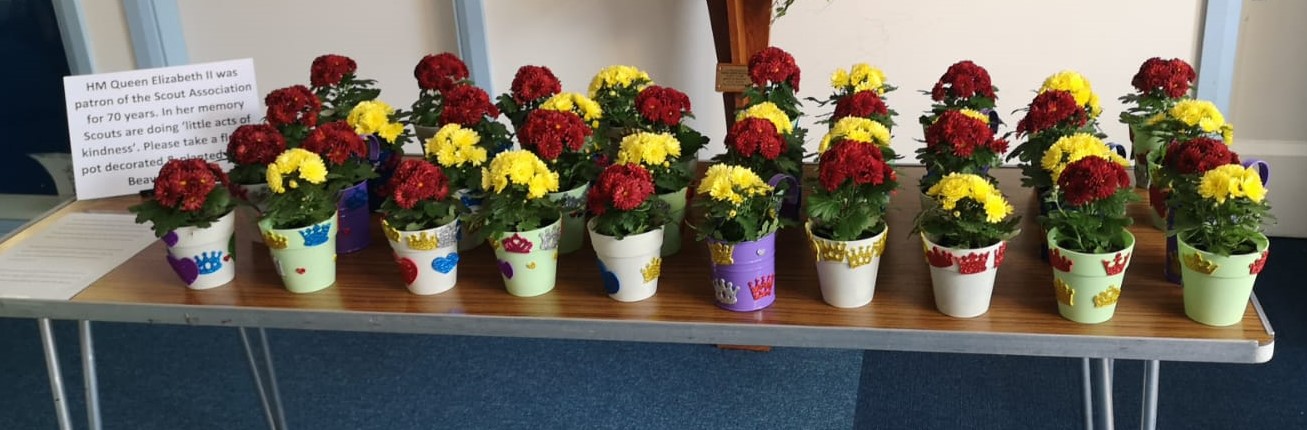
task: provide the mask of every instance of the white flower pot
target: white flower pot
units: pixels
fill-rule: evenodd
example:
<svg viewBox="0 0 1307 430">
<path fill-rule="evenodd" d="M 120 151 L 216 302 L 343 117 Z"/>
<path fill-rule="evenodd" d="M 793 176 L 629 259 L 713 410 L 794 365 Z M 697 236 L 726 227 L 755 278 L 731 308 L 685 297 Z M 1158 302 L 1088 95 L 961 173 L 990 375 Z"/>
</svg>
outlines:
<svg viewBox="0 0 1307 430">
<path fill-rule="evenodd" d="M 235 278 L 235 263 L 233 255 L 233 245 L 235 212 L 231 211 L 205 228 L 191 227 L 182 227 L 165 234 L 162 239 L 165 243 L 167 251 L 166 259 L 174 271 L 189 288 L 195 290 L 203 290 L 225 285 Z"/>
<path fill-rule="evenodd" d="M 594 219 L 587 224 L 592 245 L 597 257 L 600 272 L 605 290 L 611 298 L 624 302 L 633 302 L 647 299 L 656 293 L 662 262 L 660 255 L 664 231 L 663 226 L 648 232 L 626 236 L 622 240 L 594 232 L 592 228 Z"/>
<path fill-rule="evenodd" d="M 390 245 L 394 251 L 394 256 L 409 292 L 419 295 L 435 295 L 449 290 L 455 285 L 457 278 L 457 266 L 460 259 L 457 236 L 460 226 L 456 220 L 447 224 L 429 229 L 413 231 L 398 231 L 383 221 L 383 229 Z"/>
<path fill-rule="evenodd" d="M 855 308 L 865 306 L 873 300 L 879 266 L 887 238 L 888 227 L 872 238 L 850 241 L 836 241 L 823 238 L 812 234 L 809 223 L 808 233 L 815 257 L 818 278 L 823 300 L 832 306 L 842 308 Z"/>
<path fill-rule="evenodd" d="M 937 309 L 944 314 L 959 318 L 970 318 L 979 316 L 987 312 L 990 304 L 997 269 L 1004 260 L 1007 243 L 1002 241 L 984 248 L 974 249 L 963 249 L 947 248 L 933 243 L 923 233 L 922 238 L 925 243 L 926 260 L 930 266 L 930 272 Z"/>
</svg>

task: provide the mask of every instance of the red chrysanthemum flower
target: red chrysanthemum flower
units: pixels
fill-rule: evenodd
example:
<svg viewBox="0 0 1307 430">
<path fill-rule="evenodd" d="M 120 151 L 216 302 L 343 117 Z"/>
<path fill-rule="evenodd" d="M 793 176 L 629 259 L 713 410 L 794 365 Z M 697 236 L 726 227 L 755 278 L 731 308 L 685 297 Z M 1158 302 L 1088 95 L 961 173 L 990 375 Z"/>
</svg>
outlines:
<svg viewBox="0 0 1307 430">
<path fill-rule="evenodd" d="M 440 124 L 446 124 L 455 123 L 468 128 L 474 127 L 485 117 L 497 117 L 500 113 L 497 107 L 491 102 L 487 93 L 481 88 L 468 84 L 463 84 L 453 87 L 444 93 L 444 105 L 440 117 Z"/>
<path fill-rule="evenodd" d="M 1056 126 L 1064 123 L 1078 127 L 1084 126 L 1087 122 L 1088 116 L 1083 106 L 1076 103 L 1074 96 L 1067 91 L 1053 90 L 1038 94 L 1031 103 L 1026 116 L 1019 121 L 1017 127 L 1017 132 L 1021 134 L 1033 134 Z"/>
<path fill-rule="evenodd" d="M 587 205 L 590 211 L 596 216 L 604 214 L 610 207 L 619 211 L 631 211 L 638 207 L 655 192 L 652 176 L 648 170 L 637 164 L 616 164 L 605 168 L 599 176 L 594 187 L 589 191 Z"/>
<path fill-rule="evenodd" d="M 578 151 L 582 149 L 586 139 L 592 132 L 591 128 L 579 116 L 572 112 L 567 112 L 539 109 L 529 113 L 522 129 L 518 132 L 520 141 L 524 149 L 530 150 L 545 160 L 553 160 L 558 158 L 566 148 L 571 151 Z"/>
<path fill-rule="evenodd" d="M 397 167 L 387 186 L 393 191 L 389 193 L 397 205 L 405 209 L 411 209 L 419 202 L 425 200 L 445 200 L 449 195 L 449 180 L 440 168 L 424 160 L 418 159 L 406 159 Z"/>
<path fill-rule="evenodd" d="M 951 148 L 954 155 L 961 157 L 971 157 L 977 149 L 988 149 L 1000 154 L 1006 151 L 1007 141 L 1000 139 L 994 139 L 994 133 L 984 121 L 966 115 L 956 110 L 946 110 L 935 122 L 926 129 L 927 148 L 939 153 L 944 147 Z"/>
<path fill-rule="evenodd" d="M 636 96 L 635 105 L 638 112 L 645 120 L 670 127 L 679 125 L 683 117 L 691 113 L 691 103 L 689 97 L 685 94 L 673 88 L 653 85 L 645 88 Z"/>
<path fill-rule="evenodd" d="M 788 82 L 795 92 L 799 91 L 800 71 L 792 55 L 778 47 L 768 47 L 754 54 L 748 62 L 748 73 L 753 84 L 759 86 L 765 86 L 774 83 Z"/>
<path fill-rule="evenodd" d="M 967 99 L 978 95 L 987 97 L 991 99 L 996 99 L 990 76 L 986 69 L 968 60 L 964 60 L 950 66 L 934 85 L 931 92 L 933 100 L 940 101 L 951 98 Z"/>
<path fill-rule="evenodd" d="M 561 92 L 561 83 L 548 67 L 543 66 L 525 65 L 518 69 L 511 84 L 511 95 L 516 103 L 521 104 L 555 95 Z"/>
<path fill-rule="evenodd" d="M 827 191 L 833 191 L 848 181 L 852 182 L 854 186 L 868 184 L 877 185 L 896 179 L 896 175 L 891 167 L 885 163 L 883 154 L 879 147 L 871 143 L 843 139 L 836 143 L 820 156 L 818 169 L 819 181 Z"/>
<path fill-rule="evenodd" d="M 286 149 L 285 139 L 274 126 L 266 124 L 247 124 L 238 127 L 232 134 L 228 142 L 227 153 L 230 161 L 238 165 L 265 165 L 274 161 L 276 157 Z"/>
<path fill-rule="evenodd" d="M 318 57 L 314 59 L 311 65 L 310 78 L 311 85 L 316 88 L 336 85 L 347 75 L 353 74 L 357 69 L 357 65 L 355 61 L 348 57 L 339 55 L 327 54 Z"/>
<path fill-rule="evenodd" d="M 750 157 L 757 153 L 769 160 L 774 160 L 785 150 L 785 142 L 771 121 L 765 119 L 752 117 L 740 120 L 733 124 L 726 138 L 726 146 L 745 157 Z"/>
<path fill-rule="evenodd" d="M 1057 182 L 1058 186 L 1063 193 L 1067 203 L 1072 206 L 1082 206 L 1086 204 L 1108 198 L 1115 194 L 1118 190 L 1130 187 L 1129 176 L 1124 167 L 1117 163 L 1101 157 L 1089 156 L 1071 163 L 1064 169 Z"/>
<path fill-rule="evenodd" d="M 888 107 L 875 91 L 859 91 L 837 101 L 832 119 L 834 121 L 847 117 L 871 118 L 874 115 L 879 116 L 888 115 Z"/>
<path fill-rule="evenodd" d="M 302 85 L 297 85 L 274 90 L 265 97 L 265 103 L 267 107 L 266 118 L 269 123 L 275 126 L 288 125 L 294 123 L 309 127 L 315 126 L 318 121 L 318 113 L 321 109 L 321 103 L 309 88 Z"/>
<path fill-rule="evenodd" d="M 163 206 L 187 212 L 193 212 L 201 209 L 207 199 L 208 194 L 220 183 L 227 183 L 227 176 L 217 164 L 207 162 L 200 158 L 170 159 L 160 170 L 154 184 L 154 199 Z"/>
<path fill-rule="evenodd" d="M 1166 60 L 1157 57 L 1153 57 L 1145 61 L 1132 79 L 1132 84 L 1141 94 L 1153 94 L 1159 92 L 1169 98 L 1179 98 L 1188 93 L 1191 86 L 1196 78 L 1196 74 L 1192 66 L 1186 62 L 1178 58 Z"/>
<path fill-rule="evenodd" d="M 1200 175 L 1219 166 L 1230 164 L 1236 164 L 1240 162 L 1237 154 L 1229 150 L 1228 146 L 1219 140 L 1201 137 L 1182 142 L 1172 143 L 1166 151 L 1163 164 L 1178 174 L 1195 174 Z"/>
<path fill-rule="evenodd" d="M 437 55 L 428 55 L 421 59 L 415 68 L 414 75 L 418 82 L 419 88 L 423 90 L 436 90 L 442 92 L 448 91 L 469 77 L 468 67 L 456 56 L 450 53 L 442 53 Z"/>
<path fill-rule="evenodd" d="M 355 132 L 352 126 L 343 120 L 328 123 L 313 129 L 301 144 L 300 148 L 319 154 L 327 162 L 332 165 L 341 165 L 353 157 L 363 158 L 367 156 L 368 149 L 364 139 Z"/>
</svg>

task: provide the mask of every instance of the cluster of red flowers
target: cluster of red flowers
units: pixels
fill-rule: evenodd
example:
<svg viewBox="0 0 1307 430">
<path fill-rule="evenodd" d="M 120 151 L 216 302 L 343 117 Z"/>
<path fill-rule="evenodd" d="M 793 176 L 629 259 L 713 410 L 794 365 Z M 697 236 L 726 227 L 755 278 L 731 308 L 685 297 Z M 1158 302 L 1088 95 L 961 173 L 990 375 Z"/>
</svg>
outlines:
<svg viewBox="0 0 1307 430">
<path fill-rule="evenodd" d="M 645 88 L 638 94 L 635 100 L 636 109 L 645 120 L 670 127 L 679 125 L 683 117 L 691 112 L 691 102 L 687 95 L 673 88 L 654 85 Z"/>
<path fill-rule="evenodd" d="M 889 165 L 885 163 L 883 153 L 875 144 L 845 139 L 838 142 L 821 155 L 819 162 L 819 181 L 827 191 L 834 191 L 848 180 L 852 181 L 854 186 L 868 184 L 879 185 L 889 181 L 897 180 L 896 173 Z"/>
<path fill-rule="evenodd" d="M 422 58 L 416 66 L 413 74 L 418 81 L 419 88 L 423 90 L 436 90 L 442 92 L 448 91 L 469 77 L 469 72 L 466 65 L 455 55 L 448 53 L 443 53 L 436 55 L 428 55 Z"/>
<path fill-rule="evenodd" d="M 968 99 L 978 95 L 992 99 L 996 99 L 990 76 L 986 69 L 968 60 L 964 60 L 950 66 L 934 85 L 931 94 L 934 101 L 943 101 L 948 98 Z"/>
<path fill-rule="evenodd" d="M 331 54 L 320 56 L 314 59 L 311 65 L 310 76 L 311 85 L 316 88 L 326 87 L 338 84 L 346 75 L 353 74 L 357 69 L 357 63 L 349 57 Z"/>
<path fill-rule="evenodd" d="M 1177 58 L 1166 60 L 1157 57 L 1153 57 L 1145 61 L 1132 79 L 1132 85 L 1142 94 L 1149 95 L 1159 91 L 1169 98 L 1179 98 L 1188 93 L 1191 85 L 1196 80 L 1196 74 L 1192 66 L 1183 60 Z"/>
<path fill-rule="evenodd" d="M 512 97 L 516 103 L 521 104 L 555 95 L 561 92 L 561 83 L 548 67 L 543 66 L 525 65 L 518 69 L 511 84 L 511 91 Z"/>
<path fill-rule="evenodd" d="M 774 160 L 782 153 L 785 147 L 785 142 L 773 123 L 766 119 L 750 117 L 736 122 L 730 129 L 726 138 L 726 146 L 745 157 L 750 157 L 757 153 L 769 160 Z"/>
<path fill-rule="evenodd" d="M 926 138 L 927 148 L 939 154 L 943 147 L 952 147 L 953 154 L 959 157 L 971 157 L 977 149 L 989 149 L 998 154 L 1004 153 L 1007 148 L 1007 141 L 1002 139 L 995 139 L 994 134 L 989 125 L 979 119 L 968 116 L 956 110 L 947 110 L 931 125 L 926 130 Z"/>
<path fill-rule="evenodd" d="M 1230 150 L 1221 140 L 1201 137 L 1182 142 L 1172 143 L 1166 151 L 1163 164 L 1178 174 L 1202 174 L 1219 166 L 1230 164 L 1236 164 L 1240 162 L 1238 155 Z"/>
<path fill-rule="evenodd" d="M 238 127 L 231 136 L 228 143 L 227 152 L 230 161 L 238 165 L 265 165 L 270 163 L 282 152 L 286 149 L 285 139 L 275 127 L 267 124 L 247 124 Z"/>
<path fill-rule="evenodd" d="M 321 103 L 309 88 L 302 85 L 296 85 L 291 87 L 281 88 L 270 92 L 264 100 L 267 107 L 266 116 L 267 122 L 277 127 L 296 123 L 310 128 L 318 123 L 318 114 L 321 109 Z"/>
<path fill-rule="evenodd" d="M 875 91 L 860 91 L 845 97 L 837 101 L 832 120 L 837 121 L 842 118 L 849 117 L 869 118 L 874 115 L 888 115 L 888 107 Z"/>
<path fill-rule="evenodd" d="M 1018 122 L 1017 129 L 1018 134 L 1034 134 L 1064 123 L 1078 127 L 1084 126 L 1087 122 L 1088 116 L 1083 106 L 1077 104 L 1073 95 L 1067 91 L 1053 90 L 1038 94 L 1031 103 L 1026 116 Z"/>
<path fill-rule="evenodd" d="M 592 130 L 576 113 L 540 109 L 536 109 L 529 114 L 522 129 L 518 132 L 520 140 L 524 148 L 532 151 L 545 160 L 553 160 L 558 158 L 565 148 L 572 151 L 578 151 L 583 147 L 586 137 L 592 134 Z"/>
<path fill-rule="evenodd" d="M 444 200 L 449 196 L 450 188 L 448 179 L 440 168 L 428 162 L 418 159 L 406 159 L 398 167 L 388 183 L 388 187 L 392 190 L 390 194 L 397 205 L 405 209 L 412 209 L 419 201 L 428 200 Z"/>
<path fill-rule="evenodd" d="M 762 87 L 775 83 L 788 82 L 795 92 L 799 91 L 800 71 L 792 55 L 782 49 L 774 47 L 768 47 L 758 52 L 751 57 L 748 63 L 748 71 L 750 78 L 754 85 Z"/>
<path fill-rule="evenodd" d="M 220 183 L 226 184 L 228 181 L 226 173 L 217 164 L 207 162 L 200 158 L 170 159 L 160 170 L 154 184 L 154 199 L 163 206 L 189 212 L 197 211 L 203 206 L 209 193 Z"/>
<path fill-rule="evenodd" d="M 367 156 L 368 149 L 365 142 L 346 121 L 335 121 L 315 128 L 308 135 L 301 144 L 301 148 L 318 154 L 331 165 L 341 165 L 353 157 L 363 158 Z"/>
<path fill-rule="evenodd" d="M 454 123 L 470 128 L 476 126 L 485 117 L 497 117 L 500 113 L 497 107 L 491 102 L 487 93 L 481 88 L 468 84 L 463 84 L 454 87 L 444 93 L 444 105 L 439 118 L 440 124 L 449 124 Z"/>
<path fill-rule="evenodd" d="M 623 212 L 634 210 L 653 194 L 655 190 L 651 173 L 639 164 L 616 164 L 605 168 L 588 194 L 588 208 L 595 216 L 602 215 L 610 208 Z"/>
<path fill-rule="evenodd" d="M 1069 164 L 1063 171 L 1058 179 L 1057 184 L 1064 194 L 1065 201 L 1072 206 L 1080 206 L 1110 197 L 1119 190 L 1130 188 L 1129 176 L 1124 167 L 1117 163 L 1101 157 L 1091 156 L 1082 158 Z"/>
</svg>

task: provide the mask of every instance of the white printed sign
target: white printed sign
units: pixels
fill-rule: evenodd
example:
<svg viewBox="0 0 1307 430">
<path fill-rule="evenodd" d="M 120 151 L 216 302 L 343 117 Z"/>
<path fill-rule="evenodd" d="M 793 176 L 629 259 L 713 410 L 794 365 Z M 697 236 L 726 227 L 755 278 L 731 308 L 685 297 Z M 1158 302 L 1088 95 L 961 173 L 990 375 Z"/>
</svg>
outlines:
<svg viewBox="0 0 1307 430">
<path fill-rule="evenodd" d="M 262 119 L 262 105 L 256 88 L 254 67 L 251 59 L 238 60 L 103 74 L 64 77 L 64 81 L 76 194 L 78 199 L 90 199 L 136 193 L 153 187 L 153 179 L 167 159 L 200 157 L 229 168 L 224 155 L 229 136 L 236 127 Z"/>
</svg>

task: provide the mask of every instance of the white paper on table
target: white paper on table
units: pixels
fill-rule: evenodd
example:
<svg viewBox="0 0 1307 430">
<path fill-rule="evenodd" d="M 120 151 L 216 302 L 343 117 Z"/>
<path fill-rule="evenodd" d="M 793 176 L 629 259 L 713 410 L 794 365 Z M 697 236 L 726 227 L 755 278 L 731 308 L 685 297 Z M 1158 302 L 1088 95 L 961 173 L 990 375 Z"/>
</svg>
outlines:
<svg viewBox="0 0 1307 430">
<path fill-rule="evenodd" d="M 0 253 L 0 297 L 54 300 L 69 300 L 98 279 L 142 250 L 156 239 L 148 226 L 134 223 L 134 214 L 104 214 L 76 213 L 66 215 L 47 227 L 43 231 Z"/>
</svg>

